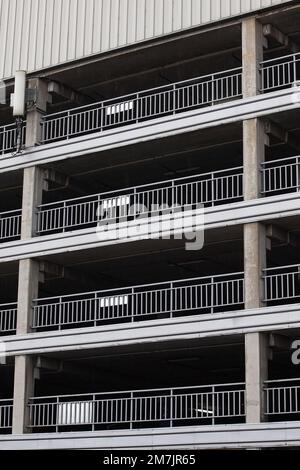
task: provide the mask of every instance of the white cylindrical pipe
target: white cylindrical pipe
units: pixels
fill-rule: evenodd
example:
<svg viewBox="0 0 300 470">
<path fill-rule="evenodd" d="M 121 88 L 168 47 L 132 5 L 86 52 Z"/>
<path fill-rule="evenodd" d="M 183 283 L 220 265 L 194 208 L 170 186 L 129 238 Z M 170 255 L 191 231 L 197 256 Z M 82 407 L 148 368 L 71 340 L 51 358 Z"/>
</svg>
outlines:
<svg viewBox="0 0 300 470">
<path fill-rule="evenodd" d="M 16 71 L 15 74 L 15 81 L 14 94 L 13 105 L 14 103 L 13 110 L 13 116 L 17 117 L 18 116 L 20 117 L 25 115 L 25 101 L 26 79 L 26 72 L 24 71 Z"/>
</svg>

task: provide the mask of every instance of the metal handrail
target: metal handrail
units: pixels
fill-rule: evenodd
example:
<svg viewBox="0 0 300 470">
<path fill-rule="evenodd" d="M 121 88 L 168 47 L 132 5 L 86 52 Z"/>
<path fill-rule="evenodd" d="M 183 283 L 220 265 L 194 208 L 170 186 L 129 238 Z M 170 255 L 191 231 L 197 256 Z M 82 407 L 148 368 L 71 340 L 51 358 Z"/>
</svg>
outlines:
<svg viewBox="0 0 300 470">
<path fill-rule="evenodd" d="M 22 209 L 17 209 L 19 210 L 8 211 L 0 213 L 0 240 L 3 241 L 20 237 L 21 233 L 21 227 Z"/>
<path fill-rule="evenodd" d="M 264 283 L 264 302 L 278 302 L 286 300 L 291 300 L 300 298 L 300 267 L 299 263 L 294 265 L 290 265 L 264 269 L 262 278 Z"/>
<path fill-rule="evenodd" d="M 61 328 L 66 325 L 97 325 L 102 322 L 107 322 L 111 323 L 127 321 L 138 321 L 154 319 L 158 316 L 169 316 L 186 314 L 190 312 L 213 313 L 217 311 L 229 309 L 242 305 L 244 301 L 244 290 L 243 273 L 232 273 L 223 275 L 209 276 L 151 284 L 142 285 L 84 293 L 36 299 L 33 303 L 33 321 L 32 328 L 37 329 L 51 327 Z"/>
<path fill-rule="evenodd" d="M 124 291 L 130 289 L 142 288 L 142 289 L 159 285 L 160 286 L 166 286 L 171 283 L 175 285 L 175 284 L 179 284 L 184 283 L 188 281 L 191 282 L 201 280 L 207 280 L 212 278 L 216 279 L 229 276 L 237 276 L 244 275 L 244 272 L 239 272 L 225 274 L 211 275 L 198 277 L 188 278 L 183 278 L 178 280 L 170 281 L 165 281 L 158 283 L 151 283 L 127 287 L 108 289 L 99 290 L 95 291 L 91 291 L 80 294 L 75 294 L 77 296 L 98 293 L 96 294 L 107 293 L 112 293 L 116 291 Z M 67 298 L 73 297 L 74 293 L 62 296 L 56 296 L 37 299 L 40 300 L 50 300 L 60 298 L 60 297 Z"/>
<path fill-rule="evenodd" d="M 287 379 L 279 379 L 265 380 L 264 383 L 266 385 L 280 383 L 286 383 L 299 382 L 300 384 L 300 378 L 291 378 Z"/>
<path fill-rule="evenodd" d="M 261 91 L 266 92 L 286 87 L 291 85 L 297 82 L 300 78 L 300 53 L 296 53 L 260 62 L 261 80 Z"/>
<path fill-rule="evenodd" d="M 112 220 L 116 222 L 121 220 L 130 219 L 144 215 L 150 216 L 159 212 L 171 212 L 180 208 L 191 207 L 200 204 L 207 207 L 237 201 L 243 199 L 243 166 L 233 168 L 168 180 L 89 195 L 78 198 L 68 199 L 37 206 L 37 233 L 42 234 L 55 231 L 62 232 L 76 229 L 86 226 L 96 226 L 99 222 Z M 300 189 L 300 157 L 296 156 L 261 163 L 262 185 L 262 194 L 266 196 L 274 194 L 280 194 L 291 191 L 296 191 Z"/>
<path fill-rule="evenodd" d="M 91 106 L 98 106 L 102 104 L 109 104 L 112 100 L 123 99 L 128 99 L 134 95 L 132 94 L 140 93 L 138 94 L 160 91 L 171 88 L 170 87 L 176 85 L 180 86 L 195 82 L 200 79 L 204 79 L 209 78 L 212 76 L 221 75 L 227 73 L 236 72 L 242 70 L 242 66 L 230 69 L 205 75 L 181 81 L 175 82 L 171 84 L 150 88 L 140 90 L 137 92 L 119 96 L 118 97 L 105 100 L 94 103 L 89 104 L 78 107 L 74 107 L 67 110 L 71 112 L 75 111 L 76 112 L 80 109 L 87 109 Z M 61 112 L 52 113 L 45 115 L 44 118 L 51 117 L 64 113 L 66 111 L 59 111 Z"/>
<path fill-rule="evenodd" d="M 11 399 L 0 399 L 0 429 L 10 430 L 12 427 L 12 422 L 13 404 L 13 400 Z"/>
<path fill-rule="evenodd" d="M 16 133 L 17 131 L 15 123 L 11 123 L 3 126 L 0 126 L 0 154 L 4 155 L 4 154 L 13 152 L 15 150 L 16 146 L 16 138 L 17 134 Z M 23 121 L 22 134 L 21 142 L 23 146 L 24 144 L 25 146 L 26 132 L 26 121 Z"/>
<path fill-rule="evenodd" d="M 6 304 L 1 304 L 0 307 L 0 335 L 3 334 L 11 334 L 15 332 L 16 331 L 17 315 L 17 304 L 15 303 L 8 303 Z"/>
<path fill-rule="evenodd" d="M 163 180 L 159 182 L 144 184 L 133 186 L 127 187 L 118 191 L 124 191 L 128 192 L 145 188 L 146 187 L 153 187 L 158 186 L 162 184 L 172 184 L 175 182 L 182 182 L 194 178 L 204 177 L 213 175 L 217 175 L 228 172 L 235 171 L 243 170 L 242 166 L 235 167 L 223 170 L 217 170 L 212 172 L 202 173 L 194 175 L 173 179 Z M 111 191 L 106 191 L 99 193 L 94 193 L 90 195 L 86 196 L 82 196 L 78 198 L 71 198 L 62 200 L 55 203 L 48 203 L 42 204 L 37 206 L 38 210 L 40 208 L 46 207 L 65 202 L 70 203 L 68 202 L 83 200 L 93 197 L 103 196 L 106 197 L 110 195 L 114 194 L 119 190 L 113 190 Z"/>
<path fill-rule="evenodd" d="M 205 105 L 209 105 L 229 99 L 242 98 L 242 67 L 230 69 L 149 89 L 78 107 L 59 112 L 47 114 L 42 118 L 43 143 L 64 139 L 87 133 L 99 131 L 128 123 L 138 122 L 164 115 L 172 114 Z M 259 65 L 261 73 L 261 91 L 266 92 L 289 86 L 297 82 L 300 78 L 300 52 L 262 61 Z M 16 129 L 14 123 L 0 127 L 0 153 L 7 153 L 14 149 Z M 23 145 L 25 142 L 26 122 L 24 122 Z"/>
<path fill-rule="evenodd" d="M 111 218 L 134 217 L 159 211 L 164 205 L 164 212 L 180 207 L 192 206 L 196 204 L 209 205 L 213 206 L 228 201 L 235 201 L 242 198 L 242 189 L 243 167 L 235 167 L 227 170 L 223 170 L 164 181 L 95 194 L 78 198 L 69 199 L 40 205 L 37 208 L 38 219 L 37 224 L 37 233 L 43 233 L 51 231 L 62 231 L 79 226 L 96 224 L 103 219 L 107 220 Z M 104 203 L 114 206 L 114 210 L 104 210 Z M 117 217 L 117 204 L 120 211 Z"/>
<path fill-rule="evenodd" d="M 291 157 L 264 162 L 261 164 L 262 180 L 262 194 L 266 196 L 276 193 L 280 193 L 290 191 L 300 191 L 300 157 L 298 156 Z"/>
<path fill-rule="evenodd" d="M 300 271 L 300 264 L 291 264 L 293 265 L 280 266 L 276 267 L 271 267 L 265 268 L 264 267 L 263 272 L 266 273 L 274 271 L 289 269 L 294 268 L 299 268 Z"/>
<path fill-rule="evenodd" d="M 170 114 L 175 114 L 193 108 L 206 105 L 212 105 L 217 102 L 240 97 L 242 96 L 242 68 L 239 67 L 175 83 L 130 94 L 68 110 L 43 116 L 42 122 L 44 143 L 67 138 L 82 134 L 99 131 L 130 123 L 134 123 Z"/>
<path fill-rule="evenodd" d="M 232 384 L 214 385 L 155 389 L 133 390 L 117 392 L 91 393 L 86 394 L 34 397 L 29 400 L 30 422 L 30 428 L 54 428 L 57 433 L 62 427 L 83 425 L 90 426 L 94 431 L 96 426 L 104 426 L 116 424 L 132 427 L 144 423 L 150 423 L 154 426 L 158 423 L 168 426 L 189 425 L 191 421 L 209 420 L 212 424 L 234 418 L 243 418 L 245 414 L 245 383 L 233 383 Z"/>
<path fill-rule="evenodd" d="M 265 408 L 265 415 L 270 416 L 300 415 L 300 380 L 298 377 L 293 379 L 269 380 L 264 382 L 264 389 L 266 405 Z"/>
</svg>

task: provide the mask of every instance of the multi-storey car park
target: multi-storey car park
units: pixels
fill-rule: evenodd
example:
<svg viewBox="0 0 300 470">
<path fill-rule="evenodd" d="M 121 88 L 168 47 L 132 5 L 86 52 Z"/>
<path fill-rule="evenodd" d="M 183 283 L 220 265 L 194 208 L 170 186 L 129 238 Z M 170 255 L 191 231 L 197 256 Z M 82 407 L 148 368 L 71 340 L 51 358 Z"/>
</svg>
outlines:
<svg viewBox="0 0 300 470">
<path fill-rule="evenodd" d="M 300 337 L 300 120 L 300 6 L 296 1 L 264 0 L 0 0 L 0 72 L 6 94 L 0 107 L 0 320 L 1 350 L 5 352 L 0 360 L 0 449 L 50 449 L 235 448 L 300 446 L 300 367 L 292 358 L 294 341 Z M 16 152 L 17 133 L 10 105 L 15 70 L 27 70 L 27 114 L 23 124 L 21 152 Z M 203 228 L 193 224 L 201 203 L 204 207 L 204 246 L 201 250 L 188 250 L 175 221 L 179 208 L 186 210 L 188 222 L 196 233 Z M 141 220 L 155 221 L 172 228 L 172 237 L 150 236 Z M 113 211 L 114 219 L 99 233 Z M 152 204 L 165 205 L 166 209 L 154 210 Z M 130 217 L 124 217 L 130 205 Z"/>
</svg>

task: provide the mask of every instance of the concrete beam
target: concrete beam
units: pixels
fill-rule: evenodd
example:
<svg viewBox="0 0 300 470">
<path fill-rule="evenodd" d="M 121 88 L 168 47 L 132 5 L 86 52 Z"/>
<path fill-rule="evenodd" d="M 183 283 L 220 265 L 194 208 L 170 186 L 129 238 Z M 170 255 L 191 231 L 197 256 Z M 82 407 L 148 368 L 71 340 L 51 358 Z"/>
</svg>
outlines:
<svg viewBox="0 0 300 470">
<path fill-rule="evenodd" d="M 89 276 L 85 274 L 78 273 L 71 268 L 67 267 L 54 263 L 46 261 L 39 261 L 39 268 L 40 274 L 42 279 L 67 279 L 71 281 L 75 281 L 86 284 L 88 282 L 91 286 L 95 285 L 96 289 L 99 286 L 93 277 Z"/>
<path fill-rule="evenodd" d="M 270 348 L 275 349 L 277 349 L 287 351 L 291 350 L 292 339 L 286 336 L 278 334 L 271 333 L 269 337 L 269 344 Z"/>
<path fill-rule="evenodd" d="M 48 93 L 52 95 L 53 94 L 65 98 L 70 101 L 76 103 L 80 105 L 83 105 L 87 103 L 87 97 L 80 93 L 67 86 L 55 81 L 50 81 L 48 84 Z"/>
<path fill-rule="evenodd" d="M 67 188 L 76 192 L 81 195 L 86 195 L 91 193 L 91 187 L 76 181 L 70 176 L 50 168 L 44 170 L 44 176 L 45 180 L 44 189 L 46 191 L 56 190 L 59 188 Z M 55 188 L 50 188 L 48 183 L 51 183 L 55 185 Z"/>
<path fill-rule="evenodd" d="M 299 248 L 300 246 L 300 238 L 298 237 L 294 234 L 273 224 L 272 225 L 268 225 L 266 229 L 266 235 L 270 240 L 275 241 L 281 243 L 279 244 L 294 246 L 292 247 Z"/>
<path fill-rule="evenodd" d="M 267 24 L 263 26 L 263 35 L 268 39 L 272 38 L 274 40 L 280 45 L 285 47 L 289 49 L 292 53 L 296 53 L 300 50 L 296 43 L 289 38 L 289 36 L 285 34 L 272 24 Z"/>
<path fill-rule="evenodd" d="M 41 261 L 39 262 L 39 266 L 40 274 L 41 272 L 45 278 L 47 274 L 49 278 L 64 278 L 65 276 L 64 267 L 57 264 L 46 261 Z"/>
<path fill-rule="evenodd" d="M 69 184 L 69 176 L 66 175 L 53 169 L 49 168 L 45 170 L 44 176 L 46 181 L 54 184 L 60 187 L 67 187 Z M 49 190 L 48 186 L 46 190 Z"/>
<path fill-rule="evenodd" d="M 41 355 L 59 353 L 98 350 L 99 354 L 119 354 L 121 348 L 125 351 L 138 344 L 140 351 L 144 351 L 154 342 L 160 350 L 167 349 L 173 342 L 201 341 L 208 338 L 240 336 L 241 338 L 246 334 L 256 332 L 263 332 L 269 335 L 272 331 L 284 331 L 288 333 L 290 329 L 300 329 L 300 318 L 299 314 L 300 304 L 283 305 L 246 310 L 244 309 L 220 313 L 195 315 L 184 317 L 159 319 L 151 321 L 144 320 L 117 324 L 101 324 L 97 326 L 41 332 L 31 334 L 6 336 L 3 340 L 7 360 L 17 355 Z"/>
<path fill-rule="evenodd" d="M 72 364 L 69 362 L 60 360 L 50 359 L 46 357 L 38 357 L 35 362 L 35 367 L 37 371 L 44 370 L 52 371 L 58 373 L 65 373 L 80 377 L 80 379 L 85 380 L 91 380 L 93 377 L 93 371 L 91 368 L 87 368 L 80 366 Z"/>
<path fill-rule="evenodd" d="M 282 127 L 272 121 L 266 119 L 265 124 L 265 132 L 267 136 L 272 136 L 279 140 L 280 144 L 286 144 L 293 148 L 298 152 L 300 152 L 300 141 L 296 138 L 290 135 L 288 131 Z"/>
<path fill-rule="evenodd" d="M 219 424 L 215 426 L 203 424 L 199 426 L 175 426 L 171 428 L 164 427 L 160 428 L 130 429 L 108 429 L 100 431 L 85 431 L 52 433 L 48 432 L 20 436 L 0 435 L 0 450 L 12 451 L 17 450 L 68 450 L 75 451 L 79 449 L 101 450 L 107 452 L 108 448 L 113 453 L 120 450 L 131 450 L 134 454 L 137 450 L 146 451 L 160 450 L 165 453 L 170 449 L 177 450 L 180 455 L 184 448 L 192 452 L 196 449 L 206 450 L 243 449 L 247 450 L 251 449 L 256 450 L 262 448 L 271 449 L 276 448 L 285 450 L 289 447 L 300 448 L 300 421 L 294 421 L 286 422 L 251 424 L 228 423 L 224 425 Z"/>
<path fill-rule="evenodd" d="M 36 359 L 35 366 L 38 370 L 39 369 L 49 370 L 57 372 L 62 372 L 63 368 L 63 361 L 56 360 L 43 357 L 38 357 Z"/>
</svg>

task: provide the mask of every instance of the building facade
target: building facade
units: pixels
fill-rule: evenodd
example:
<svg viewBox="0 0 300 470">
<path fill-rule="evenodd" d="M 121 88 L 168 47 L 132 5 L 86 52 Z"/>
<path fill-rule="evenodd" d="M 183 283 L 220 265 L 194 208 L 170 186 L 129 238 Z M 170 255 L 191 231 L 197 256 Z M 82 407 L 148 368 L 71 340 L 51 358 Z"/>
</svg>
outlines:
<svg viewBox="0 0 300 470">
<path fill-rule="evenodd" d="M 0 77 L 2 81 L 0 109 L 0 449 L 182 449 L 299 447 L 300 443 L 300 341 L 300 159 L 299 155 L 300 77 L 300 4 L 293 0 L 0 0 Z M 15 70 L 27 71 L 26 118 L 16 126 L 10 105 Z"/>
</svg>

